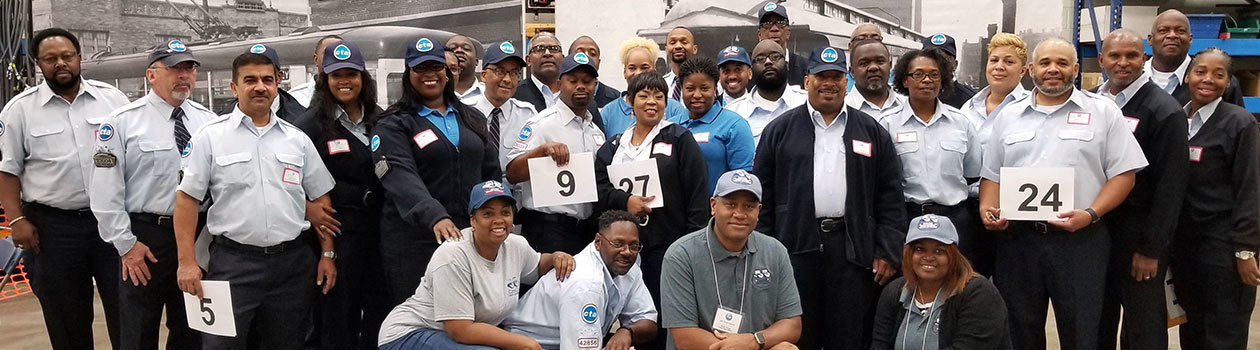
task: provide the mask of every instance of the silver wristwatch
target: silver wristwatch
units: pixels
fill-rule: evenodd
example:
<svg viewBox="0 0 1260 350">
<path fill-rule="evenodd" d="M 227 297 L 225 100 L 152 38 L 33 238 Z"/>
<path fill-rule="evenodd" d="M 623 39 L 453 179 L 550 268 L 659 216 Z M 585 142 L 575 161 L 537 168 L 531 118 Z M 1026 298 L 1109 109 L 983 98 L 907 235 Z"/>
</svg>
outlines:
<svg viewBox="0 0 1260 350">
<path fill-rule="evenodd" d="M 1254 251 L 1242 250 L 1240 251 L 1236 251 L 1235 253 L 1235 257 L 1240 260 L 1249 260 L 1254 258 L 1256 254 Z"/>
<path fill-rule="evenodd" d="M 330 260 L 334 260 L 338 257 L 335 251 L 330 250 L 328 251 L 323 251 L 322 253 L 322 257 L 329 258 Z"/>
</svg>

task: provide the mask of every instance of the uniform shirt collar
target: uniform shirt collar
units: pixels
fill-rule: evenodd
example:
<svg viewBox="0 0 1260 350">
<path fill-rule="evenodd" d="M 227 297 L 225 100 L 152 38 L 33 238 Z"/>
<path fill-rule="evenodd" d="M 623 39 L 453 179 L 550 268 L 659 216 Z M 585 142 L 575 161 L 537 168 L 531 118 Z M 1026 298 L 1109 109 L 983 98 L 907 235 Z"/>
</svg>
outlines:
<svg viewBox="0 0 1260 350">
<path fill-rule="evenodd" d="M 564 100 L 559 100 L 554 106 L 557 110 L 558 114 L 565 119 L 564 125 L 566 125 L 570 122 L 578 122 L 579 124 L 583 121 L 590 120 L 590 114 L 588 110 L 583 111 L 583 116 L 576 115 Z"/>
<path fill-rule="evenodd" d="M 484 83 L 478 80 L 475 80 L 473 85 L 467 90 L 462 93 L 458 94 L 460 99 L 474 94 L 484 94 Z"/>
<path fill-rule="evenodd" d="M 855 88 L 846 95 L 846 104 L 852 104 L 855 108 L 860 109 L 864 106 L 869 106 L 870 109 L 881 111 L 892 108 L 895 106 L 902 106 L 901 101 L 898 94 L 890 89 L 889 88 L 887 100 L 886 99 L 883 107 L 877 106 L 868 100 Z M 871 116 L 877 118 L 879 116 Z"/>
<path fill-rule="evenodd" d="M 145 102 L 157 109 L 163 115 L 169 117 L 171 116 L 174 109 L 180 107 L 172 106 L 159 96 L 152 89 L 144 96 Z"/>
<path fill-rule="evenodd" d="M 1110 93 L 1111 81 L 1104 82 L 1098 89 L 1099 94 L 1115 101 L 1119 107 L 1123 108 L 1133 97 L 1141 87 L 1150 80 L 1149 72 L 1143 70 L 1139 77 L 1135 79 L 1132 83 L 1125 88 L 1119 93 L 1114 95 Z"/>
<path fill-rule="evenodd" d="M 1190 119 L 1198 115 L 1205 125 L 1207 121 L 1213 115 L 1218 108 L 1223 98 L 1219 97 L 1203 106 L 1193 114 L 1188 115 Z M 1190 113 L 1191 103 L 1188 103 L 1183 106 L 1183 110 L 1188 114 Z"/>
<path fill-rule="evenodd" d="M 363 124 L 365 119 L 361 116 L 358 122 L 351 121 L 347 112 L 340 105 L 337 108 L 338 113 L 335 119 L 340 122 L 347 125 L 351 125 L 358 126 Z M 454 110 L 448 106 L 448 114 Z M 361 113 L 366 110 L 366 108 L 361 108 Z"/>
<path fill-rule="evenodd" d="M 54 92 L 49 85 L 47 81 L 44 82 L 37 87 L 37 101 L 40 101 L 41 105 L 45 104 L 55 99 L 60 98 L 60 95 Z M 92 96 L 95 100 L 98 96 L 96 89 L 89 84 L 80 76 L 79 88 L 75 98 L 76 101 L 85 94 Z"/>
<path fill-rule="evenodd" d="M 902 125 L 909 123 L 912 121 L 916 121 L 926 126 L 929 126 L 934 124 L 945 118 L 948 118 L 948 114 L 945 111 L 947 106 L 938 99 L 935 108 L 935 112 L 931 120 L 926 123 L 919 119 L 918 118 L 912 107 L 904 108 L 897 116 Z"/>
<path fill-rule="evenodd" d="M 970 103 L 971 107 L 979 111 L 983 111 L 987 110 L 987 97 L 992 91 L 992 86 L 987 86 L 971 98 Z M 1020 99 L 1029 94 L 1029 90 L 1025 89 L 1021 84 L 1017 84 L 1013 90 L 1004 97 L 1002 105 Z"/>
<path fill-rule="evenodd" d="M 233 109 L 231 116 L 239 120 L 241 126 L 248 128 L 250 130 L 256 131 L 257 127 L 254 124 L 252 118 L 241 110 L 240 111 L 239 104 Z M 276 126 L 278 119 L 279 119 L 273 111 L 270 116 L 268 124 L 265 126 L 266 130 L 275 129 L 284 129 L 282 128 L 273 128 Z"/>
<path fill-rule="evenodd" d="M 805 103 L 811 119 L 816 126 L 825 129 L 838 126 L 836 125 L 844 125 L 847 121 L 847 107 L 841 105 L 841 110 L 836 119 L 829 125 L 825 124 L 820 112 L 813 108 L 810 102 L 806 101 Z"/>
<path fill-rule="evenodd" d="M 716 231 L 713 229 L 716 224 L 715 219 L 710 218 L 708 226 L 706 226 L 706 243 L 714 263 L 720 262 L 728 258 L 741 256 L 745 251 L 749 254 L 755 254 L 757 251 L 754 241 L 754 235 L 750 232 L 743 251 L 741 252 L 731 252 L 726 250 L 721 244 L 716 235 Z"/>
<path fill-rule="evenodd" d="M 437 111 L 426 106 L 421 106 L 420 110 L 418 111 L 418 115 L 423 117 L 427 117 L 433 114 L 437 114 Z M 445 113 L 440 116 L 444 117 L 453 115 L 455 111 L 454 107 L 448 104 L 445 109 Z"/>
<path fill-rule="evenodd" d="M 1069 99 L 1055 110 L 1048 113 L 1042 113 L 1045 114 L 1051 114 L 1066 107 L 1071 103 L 1079 108 L 1085 108 L 1084 99 L 1086 98 L 1080 90 L 1076 88 L 1072 88 Z M 1042 112 L 1036 107 L 1038 106 L 1035 97 L 1035 92 L 1031 92 L 1027 98 L 1028 102 L 1023 112 L 1031 111 Z"/>
<path fill-rule="evenodd" d="M 704 115 L 697 119 L 689 119 L 685 122 L 689 124 L 696 123 L 712 124 L 716 119 L 723 109 L 723 107 L 715 101 L 715 103 Z"/>
</svg>

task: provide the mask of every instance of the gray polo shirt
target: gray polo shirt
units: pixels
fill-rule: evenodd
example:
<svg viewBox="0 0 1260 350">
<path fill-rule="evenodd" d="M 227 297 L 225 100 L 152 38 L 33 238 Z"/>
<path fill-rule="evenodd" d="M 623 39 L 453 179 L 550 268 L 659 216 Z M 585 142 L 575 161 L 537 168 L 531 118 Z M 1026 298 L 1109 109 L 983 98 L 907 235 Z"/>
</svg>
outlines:
<svg viewBox="0 0 1260 350">
<path fill-rule="evenodd" d="M 765 329 L 778 320 L 802 315 L 802 309 L 787 249 L 778 241 L 757 231 L 752 232 L 744 251 L 737 253 L 728 252 L 721 246 L 712 230 L 713 219 L 705 229 L 691 233 L 677 240 L 668 248 L 663 262 L 661 282 L 661 315 L 663 328 L 697 327 L 712 332 L 713 318 L 719 306 L 718 298 L 719 286 L 723 307 L 743 313 L 739 333 L 751 333 Z M 671 336 L 666 349 L 676 349 Z M 741 297 L 741 289 L 747 294 Z M 715 268 L 717 283 L 714 276 Z"/>
</svg>

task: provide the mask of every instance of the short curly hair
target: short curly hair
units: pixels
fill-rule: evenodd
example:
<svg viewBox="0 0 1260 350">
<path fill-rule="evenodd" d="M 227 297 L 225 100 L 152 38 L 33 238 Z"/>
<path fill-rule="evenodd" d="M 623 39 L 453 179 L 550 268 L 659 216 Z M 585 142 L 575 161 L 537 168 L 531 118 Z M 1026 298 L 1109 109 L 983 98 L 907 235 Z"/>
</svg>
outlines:
<svg viewBox="0 0 1260 350">
<path fill-rule="evenodd" d="M 693 74 L 699 73 L 711 78 L 715 85 L 718 83 L 720 75 L 718 67 L 713 59 L 702 56 L 693 56 L 685 61 L 680 65 L 678 77 L 681 79 L 685 79 Z"/>
<path fill-rule="evenodd" d="M 950 96 L 954 91 L 954 67 L 951 62 L 949 55 L 941 49 L 935 47 L 922 50 L 912 50 L 906 53 L 897 61 L 893 71 L 894 76 L 893 83 L 894 91 L 903 95 L 909 95 L 909 90 L 905 84 L 910 64 L 915 58 L 924 57 L 935 61 L 941 77 L 940 81 L 941 89 L 938 98 L 945 98 Z"/>
<path fill-rule="evenodd" d="M 624 221 L 635 224 L 636 228 L 640 220 L 632 214 L 624 210 L 608 210 L 601 214 L 598 219 L 598 232 L 605 232 L 615 223 Z"/>
<path fill-rule="evenodd" d="M 643 37 L 633 37 L 624 41 L 623 41 L 620 47 L 620 58 L 623 66 L 628 61 L 628 57 L 631 51 L 638 48 L 641 48 L 647 51 L 651 62 L 655 63 L 659 56 L 658 49 L 658 44 L 653 40 Z"/>
</svg>

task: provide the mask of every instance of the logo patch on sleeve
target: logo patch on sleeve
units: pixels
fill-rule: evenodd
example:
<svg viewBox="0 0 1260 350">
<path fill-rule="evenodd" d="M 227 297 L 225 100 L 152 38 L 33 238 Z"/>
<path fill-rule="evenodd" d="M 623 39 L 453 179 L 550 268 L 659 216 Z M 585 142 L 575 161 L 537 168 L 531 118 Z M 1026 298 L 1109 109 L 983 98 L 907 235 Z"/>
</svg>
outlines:
<svg viewBox="0 0 1260 350">
<path fill-rule="evenodd" d="M 588 324 L 592 324 L 596 322 L 598 318 L 598 311 L 597 307 L 593 304 L 586 304 L 582 310 L 582 320 Z"/>
</svg>

